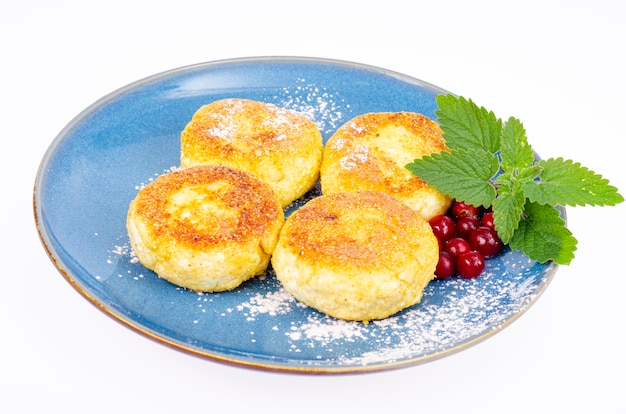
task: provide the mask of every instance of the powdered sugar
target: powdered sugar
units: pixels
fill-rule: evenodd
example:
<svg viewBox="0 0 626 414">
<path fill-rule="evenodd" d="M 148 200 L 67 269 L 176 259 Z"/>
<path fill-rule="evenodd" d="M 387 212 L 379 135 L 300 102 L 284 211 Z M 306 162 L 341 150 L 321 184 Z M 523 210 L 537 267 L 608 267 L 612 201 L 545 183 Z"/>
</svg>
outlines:
<svg viewBox="0 0 626 414">
<path fill-rule="evenodd" d="M 340 158 L 339 163 L 340 168 L 347 170 L 351 170 L 355 168 L 360 164 L 367 162 L 369 155 L 369 147 L 362 145 L 357 145 L 350 154 Z"/>
<path fill-rule="evenodd" d="M 135 186 L 135 190 L 140 190 L 152 182 L 161 175 L 164 174 L 177 170 L 179 168 L 176 166 L 171 166 L 168 168 L 164 169 L 160 172 L 154 174 L 146 180 Z"/>
<path fill-rule="evenodd" d="M 292 323 L 291 329 L 284 334 L 294 343 L 301 341 L 307 341 L 304 346 L 309 346 L 314 343 L 324 346 L 329 346 L 333 341 L 340 340 L 354 341 L 357 338 L 365 339 L 367 335 L 366 325 L 358 323 L 335 319 L 314 314 L 309 316 L 304 324 Z"/>
<path fill-rule="evenodd" d="M 421 361 L 440 354 L 460 349 L 499 330 L 526 309 L 540 294 L 551 276 L 550 267 L 533 262 L 519 253 L 508 250 L 502 255 L 489 261 L 485 274 L 475 280 L 452 279 L 432 282 L 426 287 L 422 302 L 386 319 L 364 323 L 339 320 L 316 311 L 299 302 L 280 285 L 270 267 L 265 275 L 252 279 L 233 291 L 201 294 L 171 285 L 141 266 L 125 238 L 108 251 L 107 264 L 114 268 L 110 274 L 118 276 L 100 278 L 107 289 L 124 298 L 126 307 L 140 315 L 160 334 L 169 340 L 173 337 L 195 352 L 211 356 L 224 353 L 232 360 L 244 355 L 268 365 L 328 369 L 372 367 L 397 363 Z M 342 123 L 348 108 L 338 94 L 299 78 L 297 87 L 284 88 L 274 99 L 279 107 L 303 113 L 313 120 L 327 137 Z M 340 167 L 348 169 L 368 159 L 368 149 L 364 147 L 343 160 Z M 285 209 L 287 215 L 311 199 L 322 194 L 319 182 L 306 195 Z M 177 169 L 172 166 L 161 173 Z M 146 180 L 152 182 L 159 174 Z M 141 189 L 146 182 L 135 187 Z M 344 145 L 340 140 L 335 145 Z"/>
<path fill-rule="evenodd" d="M 305 115 L 315 122 L 323 135 L 328 135 L 335 131 L 344 121 L 344 113 L 350 106 L 335 92 L 331 91 L 324 87 L 308 82 L 303 78 L 298 78 L 296 87 L 287 87 L 282 89 L 282 93 L 273 97 L 277 102 L 277 106 L 296 111 Z"/>
<path fill-rule="evenodd" d="M 511 263 L 507 260 L 499 260 L 478 280 L 453 279 L 439 282 L 434 280 L 427 288 L 422 302 L 394 316 L 367 324 L 336 319 L 307 308 L 297 302 L 278 284 L 274 293 L 257 293 L 236 309 L 240 312 L 246 311 L 255 316 L 282 317 L 289 322 L 288 328 L 283 328 L 290 353 L 301 354 L 316 349 L 319 353 L 315 359 L 328 363 L 351 366 L 365 366 L 379 364 L 388 364 L 409 359 L 416 359 L 450 350 L 499 330 L 506 321 L 526 308 L 540 292 L 545 277 L 531 272 L 530 276 L 525 275 L 536 263 L 523 259 L 519 261 L 516 253 L 509 252 L 509 260 L 512 256 L 515 262 L 522 265 L 512 278 L 506 269 Z M 303 309 L 305 317 L 300 319 Z"/>
<path fill-rule="evenodd" d="M 201 353 L 212 355 L 216 346 L 220 349 L 242 349 L 274 364 L 291 366 L 305 366 L 312 369 L 353 369 L 421 361 L 460 349 L 498 331 L 510 321 L 524 312 L 543 290 L 552 275 L 551 266 L 538 264 L 520 253 L 508 249 L 501 255 L 489 260 L 484 273 L 476 280 L 452 279 L 431 282 L 426 288 L 422 302 L 383 320 L 364 323 L 339 320 L 316 311 L 299 302 L 283 288 L 270 267 L 266 273 L 229 292 L 200 294 L 168 284 L 139 264 L 127 242 L 122 242 L 110 249 L 108 263 L 115 266 L 114 277 L 99 278 L 113 291 L 136 291 L 128 301 L 127 306 L 137 299 L 139 311 L 162 324 L 165 332 L 180 332 L 188 346 Z M 319 183 L 302 201 L 319 195 Z"/>
<path fill-rule="evenodd" d="M 541 293 L 550 276 L 549 268 L 531 261 L 519 253 L 508 250 L 501 256 L 489 260 L 485 273 L 475 280 L 453 279 L 432 282 L 426 287 L 422 302 L 386 319 L 367 323 L 339 320 L 316 311 L 299 302 L 282 287 L 271 268 L 263 275 L 230 292 L 212 293 L 199 293 L 167 284 L 137 263 L 132 263 L 134 255 L 127 245 L 120 244 L 110 252 L 117 256 L 115 276 L 106 282 L 116 290 L 138 289 L 134 296 L 142 298 L 141 312 L 147 313 L 153 306 L 157 320 L 176 315 L 172 329 L 186 333 L 184 337 L 193 338 L 193 345 L 210 354 L 216 341 L 234 349 L 250 347 L 250 352 L 266 355 L 274 362 L 321 368 L 366 367 L 418 361 L 459 349 L 496 332 L 525 310 Z M 135 288 L 128 283 L 142 283 Z M 166 327 L 169 322 L 161 320 Z"/>
<path fill-rule="evenodd" d="M 265 293 L 260 293 L 253 296 L 247 301 L 237 306 L 237 310 L 241 312 L 247 312 L 249 318 L 253 318 L 260 314 L 266 314 L 271 316 L 282 315 L 289 313 L 293 305 L 298 305 L 295 298 L 283 289 L 279 289 L 278 291 Z"/>
<path fill-rule="evenodd" d="M 236 131 L 234 124 L 221 124 L 217 127 L 206 129 L 206 134 L 210 136 L 222 139 L 228 141 L 232 141 Z"/>
</svg>

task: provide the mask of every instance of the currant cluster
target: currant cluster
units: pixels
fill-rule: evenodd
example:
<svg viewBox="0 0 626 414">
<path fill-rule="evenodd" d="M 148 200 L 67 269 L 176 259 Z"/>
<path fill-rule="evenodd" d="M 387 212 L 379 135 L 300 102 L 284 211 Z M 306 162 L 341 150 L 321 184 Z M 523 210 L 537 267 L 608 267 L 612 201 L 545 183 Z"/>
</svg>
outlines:
<svg viewBox="0 0 626 414">
<path fill-rule="evenodd" d="M 502 249 L 502 243 L 494 227 L 492 210 L 471 205 L 455 200 L 446 214 L 433 217 L 429 222 L 433 231 L 439 243 L 439 261 L 436 268 L 435 273 L 437 279 L 446 279 L 456 275 L 469 279 L 477 278 L 483 271 L 485 266 L 485 260 L 498 255 Z"/>
</svg>

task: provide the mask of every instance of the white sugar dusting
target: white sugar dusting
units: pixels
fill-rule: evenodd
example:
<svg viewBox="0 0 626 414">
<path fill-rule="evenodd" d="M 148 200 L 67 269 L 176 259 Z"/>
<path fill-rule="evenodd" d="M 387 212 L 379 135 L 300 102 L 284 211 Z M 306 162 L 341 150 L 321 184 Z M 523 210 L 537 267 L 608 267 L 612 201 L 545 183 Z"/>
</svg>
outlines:
<svg viewBox="0 0 626 414">
<path fill-rule="evenodd" d="M 323 346 L 327 346 L 336 340 L 342 340 L 353 341 L 357 338 L 365 339 L 367 335 L 366 325 L 332 318 L 327 316 L 321 316 L 315 314 L 308 317 L 306 322 L 298 326 L 293 322 L 289 331 L 284 334 L 292 341 L 295 342 L 303 340 L 308 340 Z"/>
<path fill-rule="evenodd" d="M 275 292 L 257 293 L 236 308 L 237 312 L 245 313 L 248 322 L 253 322 L 261 315 L 278 318 L 271 330 L 282 331 L 288 341 L 290 353 L 302 354 L 313 349 L 320 350 L 319 360 L 332 360 L 341 365 L 363 366 L 375 364 L 386 364 L 445 351 L 467 341 L 473 340 L 501 328 L 502 324 L 514 313 L 525 307 L 536 296 L 537 282 L 533 277 L 517 282 L 500 279 L 495 273 L 481 276 L 488 279 L 487 283 L 462 279 L 448 280 L 444 289 L 437 281 L 430 282 L 434 288 L 427 293 L 424 302 L 393 316 L 367 324 L 336 319 L 312 310 L 301 320 L 292 313 L 298 308 L 307 308 L 279 286 Z M 335 350 L 345 348 L 348 343 L 355 344 L 354 349 L 361 347 L 367 350 L 358 355 L 335 354 Z M 438 301 L 428 301 L 428 295 L 441 295 L 444 290 L 446 295 Z M 289 327 L 278 328 L 282 321 L 289 321 Z"/>
<path fill-rule="evenodd" d="M 345 146 L 348 141 L 347 139 L 340 136 L 338 136 L 338 137 L 334 139 L 327 144 L 330 148 L 338 150 L 341 150 Z"/>
<path fill-rule="evenodd" d="M 359 134 L 365 131 L 365 127 L 362 125 L 360 125 L 355 122 L 348 122 L 346 125 L 347 130 L 348 128 L 352 130 L 352 134 Z"/>
<path fill-rule="evenodd" d="M 305 115 L 315 122 L 322 134 L 331 134 L 343 123 L 344 111 L 348 109 L 349 105 L 344 102 L 336 92 L 329 91 L 326 87 L 322 87 L 312 83 L 308 83 L 305 78 L 298 78 L 296 87 L 283 88 L 283 94 L 274 97 L 277 101 L 277 106 L 287 109 L 296 111 Z"/>
<path fill-rule="evenodd" d="M 231 141 L 236 131 L 234 125 L 221 125 L 218 127 L 206 129 L 206 133 L 207 135 L 222 139 L 224 140 Z"/>
<path fill-rule="evenodd" d="M 409 358 L 418 358 L 425 355 L 445 351 L 463 342 L 472 340 L 500 328 L 513 311 L 521 309 L 535 297 L 536 280 L 530 278 L 517 285 L 510 282 L 481 284 L 461 279 L 449 282 L 446 291 L 449 295 L 443 299 L 443 303 L 419 304 L 394 316 L 378 321 L 373 321 L 368 325 L 361 323 L 336 320 L 332 318 L 315 314 L 297 327 L 293 326 L 286 334 L 292 343 L 292 349 L 296 350 L 320 346 L 333 348 L 335 342 L 353 342 L 357 340 L 366 340 L 368 350 L 358 355 L 338 355 L 338 362 L 343 365 L 369 365 L 379 363 L 391 363 Z M 498 278 L 497 274 L 485 277 Z"/>
<path fill-rule="evenodd" d="M 188 324 L 207 335 L 214 334 L 207 326 L 218 320 L 233 329 L 235 336 L 248 335 L 250 343 L 262 343 L 269 334 L 278 344 L 264 344 L 289 354 L 300 363 L 315 366 L 366 366 L 412 360 L 447 351 L 498 330 L 514 315 L 524 310 L 538 295 L 545 277 L 543 273 L 529 272 L 535 263 L 515 255 L 493 259 L 491 270 L 475 280 L 454 279 L 431 282 L 427 287 L 421 303 L 385 319 L 368 323 L 339 320 L 310 309 L 287 292 L 270 272 L 251 281 L 254 287 L 221 294 L 197 293 L 181 288 L 173 287 L 184 296 L 181 301 L 171 301 L 169 306 L 181 306 L 179 312 L 186 317 L 188 311 Z M 345 111 L 349 108 L 337 94 L 299 78 L 297 87 L 283 89 L 283 94 L 274 97 L 278 106 L 276 122 L 287 122 L 281 111 L 291 110 L 303 113 L 315 122 L 323 134 L 332 134 L 340 125 Z M 112 283 L 140 281 L 150 283 L 156 279 L 141 266 L 125 235 L 108 253 L 107 264 L 114 266 L 119 279 L 113 278 Z M 361 146 L 340 161 L 341 168 L 350 169 L 368 160 L 368 147 Z M 322 193 L 319 181 L 315 187 L 286 210 L 294 209 Z M 164 173 L 175 171 L 178 167 L 171 167 L 135 186 L 138 191 Z M 189 294 L 197 294 L 193 305 L 195 311 L 184 308 Z M 334 144 L 339 150 L 346 142 L 338 138 Z M 229 135 L 228 128 L 222 128 L 217 134 Z"/>
<path fill-rule="evenodd" d="M 444 281 L 432 281 L 426 288 L 422 302 L 386 319 L 365 323 L 339 320 L 311 309 L 297 300 L 282 287 L 271 271 L 251 281 L 258 285 L 251 290 L 243 289 L 240 301 L 223 303 L 220 294 L 197 294 L 197 311 L 184 310 L 185 299 L 179 305 L 184 315 L 188 313 L 189 323 L 201 332 L 211 318 L 237 318 L 227 322 L 228 326 L 235 326 L 236 336 L 249 331 L 249 344 L 265 343 L 267 335 L 273 335 L 271 348 L 289 355 L 300 364 L 324 367 L 333 366 L 342 367 L 383 365 L 415 360 L 447 352 L 482 338 L 501 329 L 511 318 L 526 309 L 539 294 L 547 276 L 533 267 L 536 263 L 523 256 L 509 251 L 501 256 L 490 260 L 490 269 L 475 280 L 451 279 Z M 144 276 L 146 269 L 140 265 L 125 236 L 125 242 L 110 248 L 107 263 L 116 265 L 117 279 L 152 283 L 153 277 Z M 319 195 L 319 184 L 304 199 Z M 194 292 L 177 288 L 184 296 Z M 357 158 L 352 162 L 361 162 L 364 158 Z"/>
<path fill-rule="evenodd" d="M 140 190 L 152 182 L 161 175 L 164 174 L 172 172 L 178 169 L 178 167 L 174 166 L 169 167 L 163 170 L 159 173 L 154 174 L 145 181 L 135 186 L 135 190 Z"/>
<path fill-rule="evenodd" d="M 124 244 L 115 245 L 112 249 L 108 251 L 109 254 L 106 260 L 107 264 L 113 264 L 122 258 L 126 258 L 130 264 L 135 264 L 140 263 L 135 253 L 129 243 L 122 243 Z"/>
<path fill-rule="evenodd" d="M 349 155 L 342 157 L 339 161 L 339 165 L 342 169 L 347 170 L 351 170 L 355 168 L 360 164 L 367 162 L 369 155 L 369 150 L 367 146 L 361 145 L 357 145 Z"/>
<path fill-rule="evenodd" d="M 295 298 L 283 289 L 281 289 L 275 292 L 263 293 L 256 294 L 247 301 L 239 305 L 236 309 L 241 312 L 246 312 L 250 319 L 251 320 L 259 314 L 266 314 L 271 316 L 282 315 L 291 312 L 293 305 L 297 305 Z"/>
</svg>

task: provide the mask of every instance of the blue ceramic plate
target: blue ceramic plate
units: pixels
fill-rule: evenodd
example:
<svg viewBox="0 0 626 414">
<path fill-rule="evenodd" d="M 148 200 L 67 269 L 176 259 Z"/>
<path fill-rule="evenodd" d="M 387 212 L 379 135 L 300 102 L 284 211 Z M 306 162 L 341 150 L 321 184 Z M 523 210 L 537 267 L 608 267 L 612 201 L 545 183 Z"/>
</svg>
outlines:
<svg viewBox="0 0 626 414">
<path fill-rule="evenodd" d="M 359 64 L 319 59 L 279 58 L 246 58 L 195 65 L 162 73 L 133 83 L 102 98 L 72 120 L 56 138 L 42 160 L 35 186 L 35 218 L 45 249 L 64 277 L 87 299 L 110 316 L 150 338 L 200 356 L 241 365 L 274 370 L 331 373 L 381 370 L 420 363 L 460 351 L 494 334 L 517 318 L 536 301 L 556 272 L 556 264 L 537 264 L 518 252 L 508 251 L 487 263 L 485 273 L 476 280 L 451 279 L 429 283 L 422 302 L 387 319 L 366 324 L 336 320 L 303 306 L 284 291 L 271 270 L 227 293 L 201 294 L 171 285 L 137 262 L 129 246 L 125 225 L 127 207 L 140 188 L 179 164 L 179 134 L 199 106 L 226 97 L 250 98 L 303 112 L 314 119 L 326 140 L 343 123 L 361 113 L 385 111 L 415 111 L 434 118 L 435 96 L 446 91 L 402 74 Z M 287 214 L 319 190 L 315 190 L 287 210 Z"/>
</svg>

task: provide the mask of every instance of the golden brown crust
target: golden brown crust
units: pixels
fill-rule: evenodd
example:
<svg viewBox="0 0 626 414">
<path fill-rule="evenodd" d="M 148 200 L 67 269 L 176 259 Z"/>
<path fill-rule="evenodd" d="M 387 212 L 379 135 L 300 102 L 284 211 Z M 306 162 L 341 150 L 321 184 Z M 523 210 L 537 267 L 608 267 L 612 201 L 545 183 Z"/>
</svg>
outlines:
<svg viewBox="0 0 626 414">
<path fill-rule="evenodd" d="M 359 193 L 338 193 L 313 199 L 293 214 L 288 221 L 288 226 L 285 232 L 289 234 L 289 245 L 293 251 L 298 253 L 301 260 L 317 265 L 321 260 L 327 265 L 340 267 L 348 263 L 353 266 L 372 269 L 382 266 L 387 267 L 399 252 L 412 246 L 414 242 L 411 231 L 420 225 L 418 216 L 404 205 L 397 202 L 385 194 L 372 191 L 364 191 Z"/>
<path fill-rule="evenodd" d="M 395 198 L 387 194 L 373 191 L 360 191 L 325 195 L 315 198 L 293 213 L 285 222 L 271 260 L 278 279 L 287 291 L 303 303 L 331 316 L 343 319 L 365 321 L 384 318 L 420 301 L 425 287 L 434 277 L 434 272 L 438 259 L 438 248 L 437 241 L 427 221 L 416 212 Z"/>
<path fill-rule="evenodd" d="M 442 130 L 436 122 L 421 114 L 412 112 L 378 112 L 376 113 L 367 113 L 355 117 L 338 129 L 341 134 L 346 134 L 350 137 L 366 137 L 371 135 L 380 134 L 382 129 L 392 126 L 401 126 L 423 142 L 418 146 L 423 148 L 424 155 L 431 152 L 438 152 L 447 148 L 442 138 Z"/>
<path fill-rule="evenodd" d="M 312 121 L 300 114 L 265 103 L 251 100 L 231 98 L 214 102 L 203 106 L 198 109 L 187 126 L 182 133 L 183 153 L 202 152 L 194 155 L 200 158 L 213 156 L 221 158 L 227 158 L 233 156 L 254 156 L 271 151 L 282 151 L 290 147 L 290 137 L 298 137 L 302 128 L 311 128 Z"/>
<path fill-rule="evenodd" d="M 356 117 L 342 125 L 327 142 L 324 151 L 321 173 L 322 192 L 326 194 L 338 192 L 365 190 L 381 191 L 396 197 L 427 218 L 443 212 L 449 207 L 450 199 L 425 183 L 405 168 L 407 164 L 423 156 L 448 150 L 442 135 L 442 131 L 436 122 L 421 114 L 409 112 L 383 112 L 364 114 Z"/>
<path fill-rule="evenodd" d="M 199 108 L 181 133 L 181 167 L 185 168 L 196 165 L 227 165 L 253 173 L 269 184 L 276 193 L 283 207 L 304 194 L 313 186 L 319 177 L 319 168 L 321 163 L 323 147 L 321 134 L 315 123 L 303 114 L 278 107 L 268 103 L 245 99 L 231 98 L 216 101 Z"/>
<path fill-rule="evenodd" d="M 267 185 L 246 172 L 223 166 L 199 166 L 172 172 L 159 177 L 152 183 L 141 190 L 133 202 L 134 213 L 148 226 L 154 239 L 166 237 L 184 245 L 192 246 L 196 249 L 202 249 L 230 241 L 241 242 L 261 235 L 267 231 L 267 226 L 283 214 L 273 192 Z M 220 215 L 212 215 L 208 209 L 212 206 Z"/>
<path fill-rule="evenodd" d="M 145 267 L 152 270 L 160 277 L 182 287 L 204 292 L 212 292 L 230 290 L 266 270 L 284 221 L 284 214 L 275 194 L 268 185 L 252 174 L 226 166 L 196 166 L 162 175 L 141 190 L 130 204 L 126 224 L 130 243 L 137 258 Z"/>
</svg>

